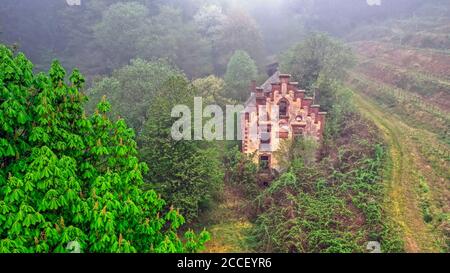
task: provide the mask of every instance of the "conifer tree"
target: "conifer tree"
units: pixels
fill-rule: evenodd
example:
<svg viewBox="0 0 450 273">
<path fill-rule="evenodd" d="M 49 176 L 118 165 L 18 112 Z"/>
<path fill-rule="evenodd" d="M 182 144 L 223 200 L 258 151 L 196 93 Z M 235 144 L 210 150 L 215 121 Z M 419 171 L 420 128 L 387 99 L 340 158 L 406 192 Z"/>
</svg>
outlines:
<svg viewBox="0 0 450 273">
<path fill-rule="evenodd" d="M 172 205 L 181 210 L 188 222 L 196 218 L 201 210 L 206 208 L 220 188 L 223 182 L 223 173 L 218 149 L 214 142 L 193 139 L 194 125 L 187 129 L 191 139 L 174 140 L 171 134 L 172 126 L 178 119 L 171 116 L 171 111 L 175 105 L 184 105 L 191 109 L 196 91 L 193 85 L 183 76 L 175 76 L 168 79 L 150 104 L 148 115 L 149 118 L 145 125 L 142 133 L 139 138 L 141 158 L 149 165 L 148 181 L 150 186 L 158 191 Z M 192 115 L 186 119 L 193 119 L 193 110 Z"/>
<path fill-rule="evenodd" d="M 249 56 L 247 52 L 241 50 L 237 50 L 233 55 L 228 63 L 226 73 L 224 77 L 229 92 L 228 96 L 233 99 L 239 102 L 244 102 L 248 97 L 249 92 L 249 88 L 251 81 L 256 79 L 257 75 L 257 68 L 255 63 L 251 57 Z"/>
</svg>

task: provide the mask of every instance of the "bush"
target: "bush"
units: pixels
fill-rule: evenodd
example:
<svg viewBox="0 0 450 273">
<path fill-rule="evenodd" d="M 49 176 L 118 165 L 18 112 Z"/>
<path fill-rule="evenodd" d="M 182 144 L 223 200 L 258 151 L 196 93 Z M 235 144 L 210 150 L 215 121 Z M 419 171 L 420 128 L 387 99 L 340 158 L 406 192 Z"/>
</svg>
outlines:
<svg viewBox="0 0 450 273">
<path fill-rule="evenodd" d="M 246 196 L 250 198 L 255 196 L 259 193 L 259 189 L 257 179 L 258 166 L 254 163 L 250 157 L 240 152 L 238 146 L 234 146 L 233 148 L 229 149 L 225 155 L 224 159 L 225 173 L 225 182 L 236 187 L 239 187 Z"/>
</svg>

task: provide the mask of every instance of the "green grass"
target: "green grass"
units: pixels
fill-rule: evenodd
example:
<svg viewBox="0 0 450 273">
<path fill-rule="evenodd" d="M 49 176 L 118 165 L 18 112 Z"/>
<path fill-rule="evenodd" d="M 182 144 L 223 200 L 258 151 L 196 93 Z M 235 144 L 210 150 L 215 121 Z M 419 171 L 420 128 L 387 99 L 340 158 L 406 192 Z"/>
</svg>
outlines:
<svg viewBox="0 0 450 273">
<path fill-rule="evenodd" d="M 245 213 L 243 213 L 247 202 L 238 192 L 229 185 L 225 185 L 224 190 L 220 198 L 212 205 L 210 210 L 206 211 L 200 218 L 196 226 L 202 227 L 206 228 L 211 235 L 211 240 L 206 243 L 206 248 L 204 252 L 215 253 L 232 253 L 236 252 L 241 253 L 246 253 L 253 252 L 251 245 L 251 240 L 249 235 L 252 225 Z"/>
<path fill-rule="evenodd" d="M 423 177 L 428 176 L 430 182 L 429 186 L 431 191 L 436 192 L 426 205 L 439 207 L 440 199 L 448 195 L 448 189 L 439 185 L 440 178 L 438 173 L 430 172 L 422 157 L 417 155 L 417 144 L 411 137 L 411 133 L 419 129 L 412 128 L 405 124 L 394 115 L 389 114 L 385 109 L 378 106 L 367 96 L 355 95 L 355 101 L 361 112 L 374 122 L 382 132 L 389 148 L 389 154 L 391 162 L 391 167 L 388 174 L 385 179 L 386 195 L 383 207 L 388 217 L 401 232 L 401 236 L 405 243 L 405 248 L 407 252 L 439 252 L 445 250 L 445 237 L 442 230 L 437 228 L 438 224 L 446 224 L 435 222 L 433 226 L 425 222 L 424 218 L 429 218 L 423 214 L 424 200 L 417 194 L 424 186 Z M 449 207 L 440 207 L 443 212 L 447 211 Z M 436 137 L 432 138 L 428 138 L 428 141 L 436 141 Z"/>
</svg>

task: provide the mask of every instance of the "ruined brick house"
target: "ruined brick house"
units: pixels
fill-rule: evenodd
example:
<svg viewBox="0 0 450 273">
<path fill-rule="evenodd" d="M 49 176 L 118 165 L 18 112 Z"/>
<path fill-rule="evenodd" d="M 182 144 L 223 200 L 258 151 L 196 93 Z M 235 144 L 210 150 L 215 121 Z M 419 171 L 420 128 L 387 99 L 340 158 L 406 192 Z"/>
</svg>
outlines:
<svg viewBox="0 0 450 273">
<path fill-rule="evenodd" d="M 241 118 L 242 148 L 242 152 L 248 155 L 253 155 L 255 163 L 258 163 L 262 168 L 273 169 L 278 169 L 277 160 L 273 153 L 278 150 L 283 139 L 291 139 L 296 136 L 307 135 L 312 137 L 319 141 L 323 134 L 326 112 L 319 112 L 320 106 L 313 104 L 313 98 L 309 97 L 305 97 L 305 90 L 298 90 L 298 83 L 290 81 L 291 76 L 287 74 L 281 74 L 277 71 L 260 87 L 256 87 L 255 83 L 252 84 L 250 97 L 245 104 L 245 109 L 242 113 Z"/>
</svg>

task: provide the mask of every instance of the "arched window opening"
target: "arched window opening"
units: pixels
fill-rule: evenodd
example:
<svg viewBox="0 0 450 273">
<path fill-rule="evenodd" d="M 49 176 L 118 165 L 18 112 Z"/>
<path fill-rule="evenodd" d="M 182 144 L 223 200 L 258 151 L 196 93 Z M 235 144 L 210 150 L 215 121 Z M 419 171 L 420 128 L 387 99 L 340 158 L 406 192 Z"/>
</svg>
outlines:
<svg viewBox="0 0 450 273">
<path fill-rule="evenodd" d="M 281 100 L 279 104 L 279 117 L 282 118 L 286 118 L 288 114 L 288 102 L 285 100 Z"/>
</svg>

